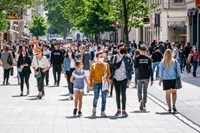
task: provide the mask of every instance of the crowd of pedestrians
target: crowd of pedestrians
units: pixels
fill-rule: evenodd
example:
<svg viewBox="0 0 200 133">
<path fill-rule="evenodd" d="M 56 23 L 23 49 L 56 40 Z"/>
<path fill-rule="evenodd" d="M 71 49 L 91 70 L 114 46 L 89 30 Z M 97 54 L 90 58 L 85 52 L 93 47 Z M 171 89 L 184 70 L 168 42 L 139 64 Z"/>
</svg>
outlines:
<svg viewBox="0 0 200 133">
<path fill-rule="evenodd" d="M 126 111 L 126 91 L 130 86 L 133 74 L 135 78 L 134 88 L 137 88 L 137 93 L 139 105 L 139 109 L 142 111 L 146 111 L 148 84 L 152 85 L 154 80 L 159 80 L 159 85 L 163 84 L 163 89 L 166 93 L 166 101 L 169 113 L 172 112 L 177 112 L 176 105 L 177 94 L 176 79 L 181 77 L 182 71 L 192 72 L 193 76 L 196 77 L 196 72 L 200 56 L 196 45 L 186 44 L 170 43 L 169 41 L 163 42 L 159 42 L 154 41 L 150 44 L 146 44 L 143 42 L 135 43 L 135 41 L 131 42 L 127 45 L 122 42 L 115 44 L 105 40 L 102 40 L 98 43 L 91 41 L 81 42 L 77 41 L 68 43 L 69 42 L 59 42 L 53 43 L 50 41 L 46 41 L 38 42 L 34 37 L 32 40 L 11 42 L 2 44 L 0 53 L 1 63 L 4 71 L 3 76 L 3 85 L 9 85 L 9 77 L 13 74 L 14 68 L 12 67 L 17 66 L 17 75 L 18 83 L 20 86 L 20 96 L 24 96 L 24 82 L 27 88 L 26 95 L 30 95 L 30 83 L 29 79 L 32 72 L 37 81 L 38 95 L 38 100 L 45 96 L 45 86 L 49 86 L 49 74 L 52 70 L 54 82 L 54 86 L 59 87 L 62 72 L 66 79 L 66 83 L 68 86 L 69 98 L 74 101 L 74 106 L 73 115 L 82 115 L 82 99 L 84 94 L 86 95 L 93 91 L 94 95 L 93 102 L 92 115 L 96 117 L 96 108 L 101 91 L 101 97 L 102 101 L 101 106 L 101 117 L 107 117 L 105 110 L 106 110 L 106 97 L 108 96 L 113 97 L 113 89 L 115 90 L 116 104 L 116 111 L 115 116 L 127 117 L 128 115 Z M 194 71 L 190 71 L 192 67 Z"/>
</svg>

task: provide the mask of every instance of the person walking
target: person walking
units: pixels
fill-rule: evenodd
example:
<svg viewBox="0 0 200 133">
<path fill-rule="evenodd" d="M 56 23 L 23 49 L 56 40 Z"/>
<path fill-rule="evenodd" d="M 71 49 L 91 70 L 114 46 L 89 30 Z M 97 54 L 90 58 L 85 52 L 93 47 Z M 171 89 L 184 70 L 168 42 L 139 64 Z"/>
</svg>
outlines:
<svg viewBox="0 0 200 133">
<path fill-rule="evenodd" d="M 135 80 L 134 87 L 132 88 L 137 88 L 137 84 L 138 74 L 138 69 L 135 69 Z M 133 62 L 135 65 L 135 61 L 136 57 L 140 54 L 140 51 L 137 49 L 136 49 L 133 56 Z"/>
<path fill-rule="evenodd" d="M 46 71 L 49 70 L 50 65 L 47 59 L 43 54 L 43 50 L 40 48 L 38 48 L 37 53 L 38 54 L 33 57 L 32 63 L 31 65 L 34 70 L 34 73 L 37 80 L 37 85 L 39 93 L 37 97 L 40 99 L 45 95 L 44 86 L 44 79 Z"/>
<path fill-rule="evenodd" d="M 198 62 L 200 59 L 200 54 L 197 49 L 197 46 L 195 45 L 194 44 L 190 53 L 191 58 L 190 59 L 191 63 L 192 61 L 193 71 L 193 77 L 196 77 L 196 71 L 198 66 Z"/>
<path fill-rule="evenodd" d="M 46 56 L 47 60 L 48 58 L 48 60 L 50 64 L 51 55 L 51 51 L 49 50 L 49 46 L 45 44 L 46 45 L 43 45 L 44 56 Z M 49 84 L 49 70 L 47 70 L 45 74 L 46 86 L 50 85 Z"/>
<path fill-rule="evenodd" d="M 20 96 L 23 96 L 24 80 L 27 88 L 27 94 L 28 96 L 30 92 L 29 83 L 29 79 L 31 72 L 30 65 L 31 67 L 31 61 L 30 57 L 29 57 L 27 52 L 25 48 L 22 48 L 22 49 L 17 62 L 18 71 L 20 76 L 20 87 L 21 91 Z"/>
<path fill-rule="evenodd" d="M 76 60 L 76 55 L 75 51 L 70 48 L 66 53 L 65 56 L 63 63 L 64 65 L 63 64 L 64 68 L 64 75 L 67 80 L 69 93 L 70 99 L 73 100 L 73 95 L 74 93 L 73 88 L 73 84 L 70 80 L 71 77 L 73 72 L 75 69 L 75 63 L 77 59 Z"/>
<path fill-rule="evenodd" d="M 102 100 L 101 111 L 101 117 L 107 117 L 106 113 L 105 115 L 106 101 L 106 97 L 107 91 L 105 90 L 109 88 L 102 88 L 102 82 L 105 81 L 110 81 L 109 79 L 111 75 L 110 70 L 110 68 L 108 64 L 103 62 L 104 61 L 104 57 L 103 57 L 102 53 L 98 53 L 97 52 L 96 57 L 97 62 L 92 64 L 90 70 L 90 89 L 93 90 L 94 90 L 93 107 L 92 112 L 92 116 L 96 116 L 96 109 L 100 91 L 101 91 Z M 103 78 L 103 80 L 101 79 Z"/>
<path fill-rule="evenodd" d="M 88 79 L 89 79 L 90 71 L 90 66 L 92 63 L 90 54 L 87 52 L 87 48 L 83 45 L 81 48 L 81 53 L 80 60 L 83 64 L 83 69 L 87 78 Z M 86 85 L 86 81 L 85 83 L 85 86 L 84 91 L 85 95 L 87 93 L 88 95 L 89 91 L 89 90 Z"/>
<path fill-rule="evenodd" d="M 113 82 L 115 89 L 116 95 L 117 111 L 115 115 L 115 117 L 119 117 L 117 116 L 122 115 L 122 117 L 127 117 L 128 115 L 126 111 L 126 89 L 128 85 L 129 87 L 132 77 L 132 59 L 130 58 L 126 55 L 126 51 L 125 44 L 121 43 L 123 44 L 119 44 L 118 47 L 119 53 L 111 58 L 112 72 L 112 76 Z M 121 106 L 121 98 L 119 97 L 122 97 L 122 109 Z"/>
<path fill-rule="evenodd" d="M 155 70 L 156 68 L 156 80 L 158 80 L 159 76 L 158 78 L 159 72 L 159 65 L 163 57 L 159 50 L 159 47 L 155 47 L 152 54 L 152 59 L 153 65 L 152 70 L 154 75 Z"/>
<path fill-rule="evenodd" d="M 11 70 L 13 63 L 13 56 L 11 52 L 9 52 L 10 48 L 9 45 L 5 45 L 7 46 L 4 46 L 4 53 L 3 51 L 1 59 L 2 61 L 2 66 L 4 70 L 3 83 L 4 86 L 6 84 L 7 85 L 11 84 L 9 83 L 10 71 Z"/>
<path fill-rule="evenodd" d="M 178 61 L 173 58 L 173 54 L 172 50 L 168 49 L 167 49 L 164 54 L 163 59 L 160 65 L 160 70 L 159 75 L 160 79 L 159 83 L 160 87 L 162 82 L 163 84 L 163 90 L 166 91 L 166 100 L 168 108 L 168 112 L 171 113 L 171 94 L 172 96 L 172 104 L 173 104 L 172 108 L 174 113 L 178 112 L 177 111 L 176 107 L 177 93 L 177 88 L 176 90 L 175 85 L 177 77 L 181 77 L 181 73 L 180 66 L 178 62 Z"/>
<path fill-rule="evenodd" d="M 70 80 L 74 85 L 73 87 L 74 89 L 74 96 L 75 94 L 74 105 L 75 107 L 73 112 L 74 116 L 77 114 L 77 110 L 78 111 L 78 115 L 81 116 L 82 116 L 82 98 L 84 94 L 84 80 L 89 88 L 89 83 L 86 75 L 84 70 L 83 69 L 83 65 L 80 61 L 76 61 L 75 66 L 76 66 L 76 70 L 74 71 L 73 72 L 71 77 Z"/>
<path fill-rule="evenodd" d="M 51 60 L 50 58 L 51 66 L 52 68 L 53 66 L 53 73 L 54 81 L 54 85 L 59 86 L 60 82 L 61 73 L 62 69 L 63 58 L 63 54 L 61 50 L 59 49 L 59 45 L 61 44 L 57 43 L 55 44 L 54 45 L 54 49 L 51 54 Z"/>
<path fill-rule="evenodd" d="M 140 55 L 136 57 L 135 61 L 135 65 L 134 66 L 136 70 L 137 68 L 138 72 L 137 89 L 138 100 L 140 103 L 139 108 L 142 112 L 143 109 L 144 111 L 146 110 L 147 96 L 147 92 L 149 81 L 150 79 L 151 81 L 151 86 L 153 83 L 153 76 L 152 67 L 152 63 L 150 58 L 146 56 L 147 49 L 145 45 L 141 45 L 139 51 L 140 49 Z"/>
</svg>

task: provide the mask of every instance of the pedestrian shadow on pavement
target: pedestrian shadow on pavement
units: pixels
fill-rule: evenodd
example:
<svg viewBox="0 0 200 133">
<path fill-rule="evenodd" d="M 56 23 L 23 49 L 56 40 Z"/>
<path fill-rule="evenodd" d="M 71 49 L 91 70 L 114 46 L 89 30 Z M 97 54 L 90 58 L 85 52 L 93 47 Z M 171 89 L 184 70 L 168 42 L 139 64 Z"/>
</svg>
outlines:
<svg viewBox="0 0 200 133">
<path fill-rule="evenodd" d="M 161 115 L 172 115 L 172 113 L 166 112 L 157 112 L 154 114 Z"/>
<path fill-rule="evenodd" d="M 60 99 L 57 101 L 74 101 L 69 98 L 66 98 L 64 99 Z"/>
<path fill-rule="evenodd" d="M 83 118 L 83 116 L 67 116 L 64 118 L 70 119 Z"/>
<path fill-rule="evenodd" d="M 26 97 L 28 95 L 19 96 L 21 95 L 12 95 L 12 97 Z"/>
<path fill-rule="evenodd" d="M 130 112 L 131 113 L 150 113 L 150 111 L 143 111 L 138 110 Z"/>
<path fill-rule="evenodd" d="M 6 87 L 11 86 L 19 86 L 19 84 L 12 84 L 6 85 L 0 84 L 0 86 L 6 86 L 4 87 L 8 86 Z"/>
<path fill-rule="evenodd" d="M 83 118 L 91 119 L 92 121 L 93 119 L 111 119 L 111 120 L 115 120 L 121 117 L 115 117 L 115 116 L 107 116 L 107 117 L 101 117 L 101 116 L 87 116 Z M 122 117 L 121 118 L 122 118 Z"/>
</svg>

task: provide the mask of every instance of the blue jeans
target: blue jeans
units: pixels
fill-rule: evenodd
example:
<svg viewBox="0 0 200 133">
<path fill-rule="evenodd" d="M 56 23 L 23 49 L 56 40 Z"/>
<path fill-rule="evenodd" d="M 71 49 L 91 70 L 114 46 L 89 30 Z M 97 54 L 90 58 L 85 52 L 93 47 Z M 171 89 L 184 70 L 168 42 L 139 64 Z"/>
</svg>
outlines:
<svg viewBox="0 0 200 133">
<path fill-rule="evenodd" d="M 185 58 L 180 58 L 180 67 L 181 71 L 182 71 L 185 65 Z"/>
<path fill-rule="evenodd" d="M 94 92 L 93 107 L 96 108 L 97 107 L 97 103 L 99 98 L 100 89 L 101 91 L 102 101 L 102 105 L 101 110 L 102 112 L 105 111 L 106 101 L 106 91 L 102 91 L 102 83 L 97 83 L 93 85 L 94 91 Z"/>
<path fill-rule="evenodd" d="M 158 78 L 159 71 L 159 67 L 160 61 L 158 62 L 153 62 L 152 70 L 154 75 L 155 68 L 157 68 L 156 74 L 156 78 Z"/>
<path fill-rule="evenodd" d="M 196 72 L 198 66 L 198 62 L 197 61 L 193 61 L 192 63 L 193 67 L 193 73 L 197 73 Z"/>
</svg>

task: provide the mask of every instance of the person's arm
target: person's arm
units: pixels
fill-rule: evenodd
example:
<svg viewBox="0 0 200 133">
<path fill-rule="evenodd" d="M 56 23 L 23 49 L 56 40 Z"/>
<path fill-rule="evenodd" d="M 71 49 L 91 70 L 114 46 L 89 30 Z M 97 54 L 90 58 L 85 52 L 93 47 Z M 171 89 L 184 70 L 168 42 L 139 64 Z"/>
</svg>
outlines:
<svg viewBox="0 0 200 133">
<path fill-rule="evenodd" d="M 139 60 L 136 56 L 135 60 L 135 64 L 134 65 L 135 69 L 137 69 L 139 64 Z"/>
<path fill-rule="evenodd" d="M 151 81 L 152 82 L 153 82 L 153 75 L 152 66 L 152 62 L 150 58 L 149 61 L 149 69 Z M 151 83 L 151 84 L 152 84 L 152 83 Z"/>
<path fill-rule="evenodd" d="M 54 52 L 52 50 L 50 61 L 51 66 L 53 63 L 54 53 L 53 55 Z"/>
<path fill-rule="evenodd" d="M 74 79 L 75 77 L 73 73 L 70 78 L 70 82 L 74 83 Z"/>
<path fill-rule="evenodd" d="M 90 85 L 86 76 L 84 76 L 84 79 L 88 87 L 90 86 Z"/>
<path fill-rule="evenodd" d="M 107 68 L 107 73 L 106 71 L 107 75 L 107 79 L 110 79 L 111 75 L 110 67 L 108 63 L 106 64 Z"/>
<path fill-rule="evenodd" d="M 94 71 L 94 64 L 92 64 L 90 68 L 90 87 L 94 86 L 93 85 L 93 81 Z"/>
</svg>

